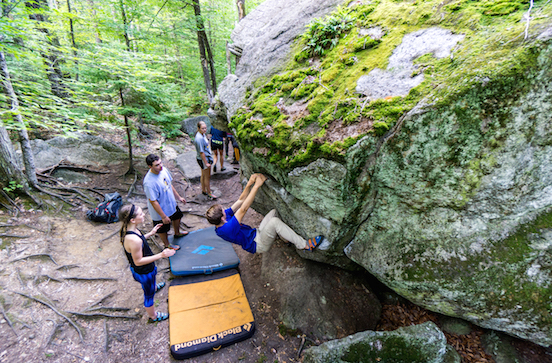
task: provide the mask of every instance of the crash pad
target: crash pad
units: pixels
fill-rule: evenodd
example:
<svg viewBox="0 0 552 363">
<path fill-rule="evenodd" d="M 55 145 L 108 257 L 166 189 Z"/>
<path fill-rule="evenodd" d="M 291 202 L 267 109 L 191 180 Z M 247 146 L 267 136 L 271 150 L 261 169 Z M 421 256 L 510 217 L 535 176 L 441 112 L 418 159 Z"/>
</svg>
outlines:
<svg viewBox="0 0 552 363">
<path fill-rule="evenodd" d="M 176 359 L 184 359 L 207 353 L 248 338 L 253 335 L 255 328 L 254 320 L 239 273 L 236 269 L 230 269 L 208 275 L 197 275 L 178 277 L 171 281 L 169 289 L 169 327 L 171 354 Z"/>
<path fill-rule="evenodd" d="M 209 274 L 214 272 L 237 267 L 240 261 L 230 242 L 225 241 L 215 234 L 215 227 L 208 228 L 194 231 L 183 237 L 174 238 L 174 236 L 169 236 L 169 243 L 181 246 L 174 255 L 169 258 L 170 262 L 171 272 L 177 276 L 183 276 L 197 274 Z"/>
</svg>

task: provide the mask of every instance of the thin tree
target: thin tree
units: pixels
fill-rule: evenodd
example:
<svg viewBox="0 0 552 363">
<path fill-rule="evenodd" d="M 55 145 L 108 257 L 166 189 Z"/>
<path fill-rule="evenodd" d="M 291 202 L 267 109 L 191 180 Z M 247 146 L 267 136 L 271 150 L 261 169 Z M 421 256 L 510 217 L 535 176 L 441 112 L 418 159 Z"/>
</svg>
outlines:
<svg viewBox="0 0 552 363">
<path fill-rule="evenodd" d="M 132 174 L 136 173 L 135 172 L 133 165 L 132 141 L 130 129 L 130 126 L 127 114 L 124 112 L 123 114 L 128 143 L 129 155 L 129 168 L 127 172 L 126 173 L 127 175 Z M 125 106 L 125 102 L 122 89 L 124 88 L 120 84 L 119 89 L 119 94 L 121 103 L 121 107 L 124 108 Z"/>
<path fill-rule="evenodd" d="M 214 97 L 217 91 L 216 77 L 213 56 L 206 33 L 204 22 L 201 11 L 199 0 L 193 0 L 192 3 L 196 20 L 196 27 L 200 56 L 200 60 L 204 77 L 204 81 L 206 88 L 209 103 L 212 104 L 214 101 Z"/>
<path fill-rule="evenodd" d="M 126 14 L 124 5 L 123 0 L 120 0 L 119 3 L 120 3 L 120 7 L 123 24 L 123 35 L 127 49 L 127 51 L 131 52 L 130 42 L 129 31 L 129 22 Z"/>
<path fill-rule="evenodd" d="M 70 14 L 69 19 L 69 30 L 73 53 L 75 66 L 76 70 L 76 74 L 75 78 L 78 82 L 79 77 L 78 70 L 77 47 L 75 39 L 74 28 L 73 20 L 71 14 L 72 13 L 71 4 L 70 0 L 67 0 L 68 13 Z"/>
<path fill-rule="evenodd" d="M 42 50 L 41 54 L 47 67 L 47 76 L 50 82 L 51 90 L 54 95 L 61 98 L 68 98 L 69 95 L 63 82 L 63 75 L 59 67 L 59 63 L 60 61 L 57 52 L 57 50 L 60 46 L 59 40 L 54 36 L 51 35 L 48 29 L 44 26 L 38 26 L 36 29 L 44 34 L 49 48 L 46 52 Z M 29 18 L 39 24 L 49 21 L 46 15 L 46 12 L 49 8 L 46 0 L 34 0 L 25 2 L 25 6 L 31 11 Z"/>
<path fill-rule="evenodd" d="M 25 172 L 27 179 L 31 185 L 36 188 L 38 184 L 33 154 L 25 123 L 23 121 L 19 108 L 19 104 L 17 96 L 14 91 L 11 81 L 4 53 L 0 51 L 0 65 L 4 90 L 8 101 L 11 107 L 10 112 L 12 113 L 19 135 L 23 159 L 25 167 Z"/>
</svg>

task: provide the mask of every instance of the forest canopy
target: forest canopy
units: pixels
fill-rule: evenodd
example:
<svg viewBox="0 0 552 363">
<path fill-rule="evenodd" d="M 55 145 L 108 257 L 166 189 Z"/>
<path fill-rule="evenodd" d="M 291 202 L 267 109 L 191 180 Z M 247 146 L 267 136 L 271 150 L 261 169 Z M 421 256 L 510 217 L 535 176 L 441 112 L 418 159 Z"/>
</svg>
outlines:
<svg viewBox="0 0 552 363">
<path fill-rule="evenodd" d="M 202 26 L 209 43 L 214 65 L 213 75 L 219 83 L 227 73 L 226 56 L 226 43 L 238 18 L 238 8 L 235 0 L 144 0 L 29 0 L 24 2 L 5 0 L 2 4 L 2 16 L 0 22 L 0 51 L 4 56 L 14 92 L 19 102 L 19 108 L 14 109 L 6 92 L 0 93 L 0 110 L 4 126 L 8 129 L 18 128 L 14 113 L 20 116 L 29 130 L 48 130 L 61 134 L 77 129 L 85 129 L 91 126 L 117 127 L 123 125 L 123 117 L 128 117 L 137 122 L 160 126 L 167 137 L 178 136 L 182 119 L 205 111 L 208 105 L 198 43 L 198 26 Z M 246 5 L 249 12 L 263 0 L 247 0 Z M 201 6 L 201 16 L 197 15 L 193 5 Z"/>
</svg>

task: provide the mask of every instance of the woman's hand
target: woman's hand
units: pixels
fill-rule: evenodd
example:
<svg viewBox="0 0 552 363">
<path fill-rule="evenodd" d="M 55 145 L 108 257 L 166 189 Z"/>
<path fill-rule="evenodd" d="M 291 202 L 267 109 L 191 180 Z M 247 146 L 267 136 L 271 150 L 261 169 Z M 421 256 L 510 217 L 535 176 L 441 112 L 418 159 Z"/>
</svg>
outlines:
<svg viewBox="0 0 552 363">
<path fill-rule="evenodd" d="M 176 252 L 176 250 L 169 248 L 165 248 L 161 253 L 163 258 L 167 258 L 173 256 Z"/>
<path fill-rule="evenodd" d="M 156 225 L 155 225 L 151 231 L 150 230 L 150 235 L 154 234 L 164 225 L 161 223 Z"/>
</svg>

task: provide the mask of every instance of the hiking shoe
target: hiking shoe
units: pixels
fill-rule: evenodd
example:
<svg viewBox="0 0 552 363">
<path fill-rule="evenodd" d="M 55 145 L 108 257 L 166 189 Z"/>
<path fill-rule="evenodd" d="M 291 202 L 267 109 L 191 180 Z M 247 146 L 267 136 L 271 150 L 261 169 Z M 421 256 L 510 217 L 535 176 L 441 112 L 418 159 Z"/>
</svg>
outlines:
<svg viewBox="0 0 552 363">
<path fill-rule="evenodd" d="M 213 171 L 216 172 L 217 172 L 217 169 L 216 164 L 213 168 Z"/>
<path fill-rule="evenodd" d="M 169 318 L 169 314 L 168 313 L 164 313 L 158 312 L 156 313 L 156 317 L 157 318 L 153 319 L 151 317 L 148 319 L 148 323 L 154 323 L 159 322 L 165 320 Z"/>
<path fill-rule="evenodd" d="M 226 170 L 225 166 L 224 168 L 223 166 L 221 169 L 221 172 Z"/>
</svg>

